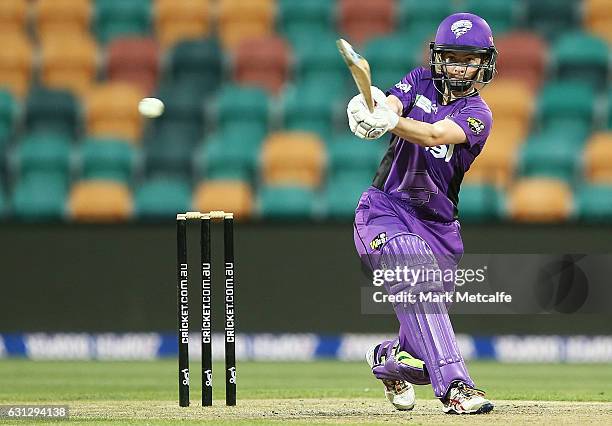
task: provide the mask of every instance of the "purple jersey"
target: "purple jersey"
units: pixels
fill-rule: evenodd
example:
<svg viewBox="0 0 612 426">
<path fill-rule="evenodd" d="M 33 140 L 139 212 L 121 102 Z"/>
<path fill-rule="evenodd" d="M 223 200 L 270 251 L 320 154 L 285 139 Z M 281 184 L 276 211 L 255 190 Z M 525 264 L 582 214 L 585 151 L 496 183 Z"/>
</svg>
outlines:
<svg viewBox="0 0 612 426">
<path fill-rule="evenodd" d="M 399 97 L 403 105 L 402 116 L 429 123 L 433 123 L 448 118 L 458 124 L 466 133 L 467 143 L 452 145 L 443 145 L 425 148 L 395 136 L 391 138 L 390 146 L 380 165 L 373 182 L 373 186 L 395 197 L 406 201 L 420 218 L 448 222 L 457 218 L 457 211 L 459 188 L 464 175 L 477 155 L 481 152 L 492 126 L 492 115 L 490 109 L 478 94 L 455 100 L 447 105 L 438 105 L 439 95 L 433 83 L 430 69 L 418 68 L 412 71 L 386 93 Z"/>
</svg>

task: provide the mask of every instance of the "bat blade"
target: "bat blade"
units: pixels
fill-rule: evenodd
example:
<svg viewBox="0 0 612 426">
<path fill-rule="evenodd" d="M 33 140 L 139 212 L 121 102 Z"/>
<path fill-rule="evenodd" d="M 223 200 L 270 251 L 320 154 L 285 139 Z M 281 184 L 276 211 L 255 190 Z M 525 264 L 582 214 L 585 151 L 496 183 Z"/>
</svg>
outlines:
<svg viewBox="0 0 612 426">
<path fill-rule="evenodd" d="M 369 65 L 366 59 L 364 58 L 354 50 L 350 43 L 343 39 L 340 39 L 335 42 L 340 53 L 348 67 L 361 94 L 363 95 L 370 112 L 374 111 L 374 105 L 371 92 L 371 74 Z"/>
</svg>

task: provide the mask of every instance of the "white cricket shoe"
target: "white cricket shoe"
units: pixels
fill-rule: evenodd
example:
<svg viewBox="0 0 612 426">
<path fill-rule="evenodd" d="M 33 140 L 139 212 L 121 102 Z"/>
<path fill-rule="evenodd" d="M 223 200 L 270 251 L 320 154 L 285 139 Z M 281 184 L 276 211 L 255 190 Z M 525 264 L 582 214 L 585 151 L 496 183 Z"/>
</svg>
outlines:
<svg viewBox="0 0 612 426">
<path fill-rule="evenodd" d="M 411 410 L 414 408 L 416 400 L 414 389 L 411 383 L 404 381 L 385 380 L 381 379 L 385 387 L 385 396 L 397 410 Z M 376 348 L 380 345 L 371 346 L 366 353 L 366 360 L 371 369 L 376 364 L 375 357 Z"/>
<path fill-rule="evenodd" d="M 444 405 L 443 409 L 444 413 L 451 414 L 486 414 L 493 410 L 494 404 L 485 398 L 485 392 L 481 390 L 473 388 L 461 382 L 457 382 L 450 389 L 446 399 L 442 401 Z"/>
</svg>

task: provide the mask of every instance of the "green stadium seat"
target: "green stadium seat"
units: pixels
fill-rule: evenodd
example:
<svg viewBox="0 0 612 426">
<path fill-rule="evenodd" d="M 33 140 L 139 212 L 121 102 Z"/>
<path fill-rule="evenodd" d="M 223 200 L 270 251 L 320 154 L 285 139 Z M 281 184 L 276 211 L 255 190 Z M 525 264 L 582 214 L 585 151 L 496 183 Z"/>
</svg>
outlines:
<svg viewBox="0 0 612 426">
<path fill-rule="evenodd" d="M 213 38 L 204 38 L 202 39 L 188 40 L 178 43 L 172 50 L 169 57 L 168 72 L 169 78 L 174 82 L 185 82 L 191 85 L 193 91 L 201 95 L 209 94 L 216 91 L 221 83 L 223 70 L 223 53 L 217 39 Z"/>
<path fill-rule="evenodd" d="M 503 198 L 499 191 L 494 186 L 486 184 L 463 184 L 459 194 L 459 202 L 458 206 L 459 212 L 459 217 L 462 222 L 482 222 L 498 220 L 503 212 Z"/>
<path fill-rule="evenodd" d="M 539 33 L 548 39 L 552 39 L 571 30 L 579 25 L 579 9 L 581 2 L 573 0 L 525 0 L 525 5 L 526 23 L 529 28 Z"/>
<path fill-rule="evenodd" d="M 521 176 L 532 177 L 554 177 L 565 181 L 569 183 L 575 180 L 577 176 L 577 170 L 580 158 L 577 154 L 581 151 L 577 149 L 576 142 L 568 139 L 554 138 L 545 138 L 533 136 L 522 146 L 520 154 L 520 162 L 519 167 Z"/>
<path fill-rule="evenodd" d="M 279 15 L 277 21 L 280 30 L 289 41 L 292 42 L 308 35 L 317 34 L 328 31 L 333 27 L 334 9 L 336 3 L 328 0 L 310 0 L 306 1 L 284 0 L 279 0 Z"/>
<path fill-rule="evenodd" d="M 430 0 L 426 1 L 418 0 L 399 0 L 399 31 L 413 31 L 420 32 L 425 35 L 431 34 L 435 34 L 440 22 L 455 11 L 451 0 Z"/>
<path fill-rule="evenodd" d="M 355 172 L 369 176 L 368 180 L 371 181 L 382 159 L 388 146 L 382 141 L 364 141 L 351 134 L 339 136 L 331 140 L 328 146 L 328 151 L 329 161 L 328 165 L 329 175 L 334 178 L 346 173 L 354 175 Z"/>
<path fill-rule="evenodd" d="M 290 130 L 300 130 L 314 132 L 324 139 L 331 135 L 333 128 L 334 118 L 338 116 L 340 111 L 342 111 L 342 115 L 345 119 L 345 106 L 347 97 L 341 87 L 336 86 L 326 87 L 319 84 L 306 83 L 289 87 L 285 92 L 283 98 L 283 116 L 284 128 Z"/>
<path fill-rule="evenodd" d="M 184 212 L 190 210 L 191 206 L 191 189 L 188 180 L 165 178 L 154 178 L 144 182 L 136 189 L 134 199 L 136 216 L 141 219 L 171 219 L 179 212 Z"/>
<path fill-rule="evenodd" d="M 78 101 L 70 91 L 47 88 L 39 86 L 31 90 L 27 97 L 26 104 L 25 125 L 29 132 L 46 133 L 55 133 L 72 138 L 76 137 L 79 127 L 79 116 L 80 114 Z"/>
<path fill-rule="evenodd" d="M 268 219 L 280 219 L 284 220 L 305 219 L 311 219 L 314 213 L 316 200 L 315 192 L 307 188 L 290 186 L 267 186 L 262 188 L 259 194 L 259 210 L 262 217 Z"/>
<path fill-rule="evenodd" d="M 608 129 L 612 129 L 612 88 L 609 88 L 607 94 L 607 127 Z"/>
<path fill-rule="evenodd" d="M 576 196 L 576 202 L 579 219 L 586 222 L 605 222 L 609 223 L 612 219 L 612 186 L 608 185 L 585 185 L 578 188 Z"/>
<path fill-rule="evenodd" d="M 596 94 L 593 88 L 589 84 L 584 82 L 559 81 L 550 83 L 543 89 L 539 97 L 538 104 L 538 113 L 540 125 L 544 128 L 557 126 L 562 127 L 570 123 L 578 123 L 590 130 L 592 126 L 594 117 L 595 98 Z"/>
<path fill-rule="evenodd" d="M 588 82 L 597 87 L 601 87 L 607 85 L 608 69 L 608 61 L 609 53 L 606 41 L 588 33 L 580 32 L 574 32 L 574 33 L 562 34 L 552 48 L 552 56 L 556 65 L 557 77 L 566 80 L 576 80 Z"/>
<path fill-rule="evenodd" d="M 61 220 L 64 216 L 68 192 L 65 177 L 62 173 L 44 172 L 35 172 L 23 177 L 15 184 L 11 199 L 12 214 L 17 220 L 32 221 L 38 221 Z"/>
<path fill-rule="evenodd" d="M 99 41 L 106 43 L 116 38 L 124 36 L 147 35 L 151 33 L 151 10 L 152 6 L 150 0 L 95 0 L 95 32 Z"/>
<path fill-rule="evenodd" d="M 484 18 L 492 28 L 493 32 L 496 36 L 512 30 L 517 26 L 517 20 L 520 6 L 519 2 L 511 0 L 467 0 L 464 8 L 468 11 Z"/>
<path fill-rule="evenodd" d="M 216 134 L 207 139 L 196 151 L 194 169 L 198 179 L 205 178 L 219 180 L 239 180 L 252 182 L 255 176 L 258 156 L 262 140 L 256 135 L 230 131 L 229 133 Z"/>
<path fill-rule="evenodd" d="M 308 82 L 315 82 L 325 87 L 345 86 L 350 77 L 350 73 L 347 72 L 345 64 L 338 52 L 335 43 L 339 35 L 331 33 L 312 34 L 308 33 L 298 40 L 293 41 L 293 50 L 296 60 L 295 71 L 296 69 L 296 81 L 301 84 Z"/>
<path fill-rule="evenodd" d="M 149 177 L 160 177 L 184 179 L 187 180 L 191 178 L 191 166 L 193 153 L 195 142 L 188 139 L 176 139 L 166 135 L 162 137 L 153 138 L 147 141 L 144 148 L 145 154 L 145 174 Z"/>
<path fill-rule="evenodd" d="M 133 146 L 129 143 L 125 141 L 112 139 L 92 139 L 85 140 L 80 150 L 81 156 L 81 178 L 88 179 L 115 180 L 126 183 L 130 183 L 135 173 L 136 159 L 136 153 Z"/>
<path fill-rule="evenodd" d="M 18 110 L 18 106 L 12 94 L 6 90 L 0 89 L 0 172 L 2 171 L 4 166 L 5 150 L 14 132 L 15 123 Z"/>
<path fill-rule="evenodd" d="M 253 133 L 261 137 L 267 133 L 268 129 L 270 110 L 270 100 L 265 90 L 257 87 L 247 86 L 228 85 L 223 87 L 218 97 L 216 105 L 216 118 L 218 130 L 223 133 L 240 130 L 246 133 Z"/>
<path fill-rule="evenodd" d="M 390 88 L 401 80 L 401 78 L 420 63 L 423 51 L 426 45 L 425 40 L 421 34 L 399 33 L 387 36 L 376 38 L 369 41 L 363 49 L 363 54 L 367 58 L 371 68 L 373 70 L 372 75 L 374 85 L 382 89 L 383 91 Z"/>
<path fill-rule="evenodd" d="M 12 167 L 14 174 L 23 178 L 27 177 L 29 174 L 37 172 L 56 173 L 64 177 L 64 181 L 68 182 L 70 175 L 70 163 L 71 144 L 69 138 L 57 135 L 35 134 L 27 137 L 16 146 L 11 159 Z"/>
<path fill-rule="evenodd" d="M 324 192 L 324 202 L 326 217 L 334 219 L 348 219 L 352 218 L 359 199 L 361 195 L 371 184 L 373 175 L 373 171 L 364 170 L 366 171 L 359 171 L 345 172 L 329 179 Z"/>
</svg>

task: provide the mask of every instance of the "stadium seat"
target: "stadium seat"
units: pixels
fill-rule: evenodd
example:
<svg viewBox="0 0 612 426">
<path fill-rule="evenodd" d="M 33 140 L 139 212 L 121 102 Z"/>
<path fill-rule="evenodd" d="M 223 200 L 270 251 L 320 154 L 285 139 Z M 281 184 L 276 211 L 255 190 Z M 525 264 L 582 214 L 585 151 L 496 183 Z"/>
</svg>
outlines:
<svg viewBox="0 0 612 426">
<path fill-rule="evenodd" d="M 323 86 L 314 82 L 290 86 L 283 95 L 282 101 L 283 127 L 288 130 L 297 130 L 313 132 L 317 133 L 321 138 L 326 139 L 332 134 L 334 119 L 341 111 L 342 121 L 346 120 L 345 106 L 347 97 L 342 87 L 335 86 L 329 87 Z"/>
<path fill-rule="evenodd" d="M 192 90 L 196 90 L 201 96 L 216 91 L 222 80 L 222 66 L 223 58 L 221 49 L 216 39 L 212 38 L 203 38 L 205 39 L 187 40 L 178 43 L 171 49 L 167 73 L 170 79 L 174 82 L 188 83 L 194 86 Z"/>
<path fill-rule="evenodd" d="M 284 39 L 276 36 L 270 36 L 261 38 L 251 38 L 243 40 L 237 43 L 234 51 L 233 66 L 233 77 L 235 81 L 240 84 L 257 86 L 264 88 L 274 95 L 278 94 L 285 84 L 289 77 L 291 54 L 288 46 Z"/>
<path fill-rule="evenodd" d="M 532 179 L 522 179 L 517 181 L 510 190 L 508 198 L 508 203 L 509 213 L 512 220 L 520 222 L 558 222 L 567 220 L 572 212 L 573 204 L 572 193 L 568 185 L 558 180 L 543 178 L 534 178 Z"/>
<path fill-rule="evenodd" d="M 452 1 L 446 0 L 431 0 L 427 1 L 417 0 L 398 0 L 399 12 L 398 10 L 399 26 L 398 30 L 420 33 L 426 36 L 435 34 L 437 28 L 442 20 L 454 12 L 454 6 Z"/>
<path fill-rule="evenodd" d="M 584 5 L 584 26 L 586 30 L 606 40 L 610 45 L 612 42 L 612 9 L 608 0 L 585 0 Z"/>
<path fill-rule="evenodd" d="M 318 34 L 328 31 L 335 23 L 333 19 L 335 10 L 335 3 L 328 0 L 310 0 L 306 1 L 284 0 L 279 0 L 279 12 L 277 22 L 280 30 L 286 38 L 292 42 L 307 35 Z"/>
<path fill-rule="evenodd" d="M 336 137 L 329 142 L 328 149 L 328 173 L 331 179 L 340 179 L 341 176 L 346 175 L 354 176 L 359 174 L 367 176 L 367 179 L 361 179 L 360 181 L 368 180 L 369 185 L 387 149 L 387 145 L 381 141 L 373 141 L 374 143 L 365 142 L 352 134 L 347 134 Z"/>
<path fill-rule="evenodd" d="M 498 189 L 494 186 L 489 184 L 463 184 L 459 194 L 459 202 L 458 207 L 460 221 L 475 223 L 481 222 L 494 221 L 499 219 L 504 209 L 502 196 Z"/>
<path fill-rule="evenodd" d="M 396 13 L 394 0 L 377 0 L 375 3 L 370 0 L 339 0 L 337 5 L 338 9 L 338 28 L 348 41 L 356 45 L 361 45 L 368 40 L 374 37 L 384 35 L 392 32 L 395 25 L 395 15 Z"/>
<path fill-rule="evenodd" d="M 87 35 L 81 36 L 70 36 L 50 38 L 42 43 L 41 62 L 41 80 L 43 84 L 51 88 L 66 89 L 73 91 L 75 95 L 84 96 L 88 93 L 96 77 L 97 63 L 97 46 L 94 40 Z"/>
<path fill-rule="evenodd" d="M 574 140 L 557 137 L 552 138 L 544 136 L 531 136 L 522 147 L 519 167 L 521 176 L 530 177 L 539 177 L 544 176 L 563 180 L 571 184 L 577 177 L 578 156 L 575 154 L 580 151 L 580 146 Z"/>
<path fill-rule="evenodd" d="M 330 176 L 324 191 L 324 208 L 326 217 L 333 219 L 349 219 L 353 217 L 360 196 L 371 184 L 374 173 L 372 170 L 359 170 L 340 174 L 336 176 Z"/>
<path fill-rule="evenodd" d="M 534 33 L 526 32 L 514 32 L 503 35 L 495 40 L 496 48 L 500 53 L 497 63 L 497 67 L 499 78 L 508 79 L 516 79 L 528 84 L 533 92 L 537 91 L 545 77 L 545 72 L 547 65 L 547 53 L 548 47 L 545 41 Z"/>
<path fill-rule="evenodd" d="M 68 36 L 74 36 L 81 37 L 89 33 L 92 10 L 91 0 L 38 0 L 36 4 L 36 30 L 39 40 L 44 41 L 56 37 L 66 38 Z"/>
<path fill-rule="evenodd" d="M 261 172 L 264 185 L 295 185 L 316 188 L 321 184 L 324 173 L 325 161 L 325 147 L 316 134 L 305 132 L 276 132 L 269 135 L 263 145 L 261 155 Z"/>
<path fill-rule="evenodd" d="M 38 132 L 43 133 L 55 133 L 60 135 L 64 135 L 70 138 L 75 138 L 80 128 L 80 118 L 79 103 L 73 94 L 67 90 L 53 89 L 39 86 L 30 90 L 26 101 L 25 110 L 25 125 L 28 131 L 32 133 Z"/>
<path fill-rule="evenodd" d="M 195 191 L 193 201 L 193 207 L 198 211 L 208 211 L 219 210 L 233 212 L 236 219 L 241 220 L 247 219 L 252 215 L 254 207 L 253 195 L 250 186 L 245 181 L 227 180 L 218 180 L 202 182 Z"/>
<path fill-rule="evenodd" d="M 90 136 L 101 137 L 111 137 L 123 139 L 133 142 L 139 142 L 142 131 L 142 120 L 137 108 L 138 102 L 145 96 L 139 87 L 126 83 L 102 83 L 92 89 L 87 98 L 87 132 Z"/>
<path fill-rule="evenodd" d="M 4 0 L 0 2 L 0 28 L 2 28 L 3 33 L 17 33 L 26 34 L 26 24 L 28 17 L 28 0 Z"/>
<path fill-rule="evenodd" d="M 180 41 L 205 37 L 211 32 L 212 21 L 211 17 L 212 13 L 212 0 L 183 0 L 178 2 L 175 0 L 156 0 L 155 7 L 155 25 L 157 38 L 163 48 L 168 48 Z"/>
<path fill-rule="evenodd" d="M 132 199 L 131 194 L 127 185 L 114 181 L 94 180 L 89 181 L 80 181 L 73 186 L 70 193 L 68 206 L 71 219 L 75 221 L 86 222 L 114 222 L 125 221 L 130 218 L 132 211 Z"/>
<path fill-rule="evenodd" d="M 157 85 L 159 60 L 159 56 L 157 43 L 153 38 L 133 37 L 128 38 L 118 38 L 111 42 L 107 48 L 107 58 L 106 69 L 107 79 L 114 82 L 124 81 L 141 87 L 144 93 L 151 94 Z"/>
<path fill-rule="evenodd" d="M 607 43 L 603 40 L 595 36 L 582 32 L 575 32 L 561 35 L 553 47 L 552 54 L 556 68 L 556 74 L 558 78 L 565 80 L 573 80 L 584 81 L 590 83 L 596 87 L 601 87 L 607 85 L 608 69 L 608 59 L 609 53 Z"/>
<path fill-rule="evenodd" d="M 70 157 L 71 151 L 70 139 L 64 136 L 49 134 L 32 134 L 21 141 L 15 146 L 11 160 L 11 166 L 14 175 L 23 178 L 36 173 L 45 173 L 63 177 L 64 184 L 68 182 L 70 178 L 71 161 Z"/>
<path fill-rule="evenodd" d="M 136 161 L 136 153 L 133 147 L 128 143 L 124 141 L 113 139 L 102 139 L 90 138 L 85 140 L 80 148 L 81 166 L 81 178 L 89 180 L 95 179 L 106 180 L 114 180 L 130 184 L 135 173 Z"/>
<path fill-rule="evenodd" d="M 245 86 L 228 85 L 223 87 L 217 99 L 215 111 L 218 131 L 225 133 L 231 130 L 239 129 L 246 133 L 254 133 L 262 137 L 268 130 L 270 110 L 270 102 L 267 94 L 262 88 Z"/>
<path fill-rule="evenodd" d="M 231 50 L 242 40 L 250 38 L 256 38 L 268 36 L 272 34 L 274 29 L 274 24 L 276 4 L 275 0 L 250 0 L 246 2 L 242 0 L 220 0 L 218 3 L 218 30 L 219 36 L 224 48 Z"/>
<path fill-rule="evenodd" d="M 506 126 L 516 126 L 521 132 L 522 136 L 526 136 L 529 130 L 535 105 L 534 97 L 529 87 L 524 83 L 519 80 L 499 78 L 482 90 L 481 95 L 492 111 L 495 123 L 494 128 L 499 125 Z"/>
<path fill-rule="evenodd" d="M 567 128 L 578 129 L 582 128 L 586 135 L 589 133 L 593 124 L 595 109 L 595 91 L 588 83 L 567 81 L 559 81 L 550 83 L 543 88 L 538 100 L 538 113 L 540 126 L 545 129 L 555 128 L 560 129 Z"/>
<path fill-rule="evenodd" d="M 338 36 L 331 33 L 325 33 L 323 34 L 312 34 L 306 39 L 294 43 L 294 52 L 296 60 L 296 80 L 300 83 L 312 82 L 325 87 L 344 86 L 351 78 L 341 57 L 338 53 L 335 43 Z"/>
<path fill-rule="evenodd" d="M 258 209 L 261 216 L 266 219 L 288 220 L 305 219 L 311 219 L 315 211 L 316 197 L 314 191 L 308 188 L 297 186 L 264 186 L 258 194 Z"/>
<path fill-rule="evenodd" d="M 150 179 L 139 185 L 134 195 L 135 211 L 135 215 L 140 219 L 169 219 L 174 218 L 177 213 L 189 211 L 191 207 L 191 189 L 188 181 L 179 179 L 161 178 Z"/>
<path fill-rule="evenodd" d="M 160 134 L 146 141 L 144 148 L 145 156 L 145 174 L 149 177 L 160 177 L 184 179 L 190 179 L 192 172 L 191 168 L 195 143 L 195 140 L 174 137 L 169 133 Z"/>
<path fill-rule="evenodd" d="M 104 44 L 118 37 L 133 36 L 145 36 L 150 34 L 151 18 L 151 7 L 150 0 L 96 0 L 95 21 L 95 32 L 99 41 Z"/>
<path fill-rule="evenodd" d="M 11 204 L 13 217 L 18 220 L 27 221 L 38 221 L 61 220 L 65 214 L 65 208 L 68 192 L 65 180 L 63 176 L 51 173 L 37 172 L 28 175 L 19 180 L 14 186 L 11 198 Z"/>
<path fill-rule="evenodd" d="M 612 184 L 612 132 L 603 132 L 594 134 L 587 144 L 584 151 L 584 173 L 586 180 L 592 183 L 601 183 Z"/>
<path fill-rule="evenodd" d="M 34 58 L 32 45 L 26 36 L 20 32 L 2 34 L 2 40 L 5 45 L 12 47 L 9 49 L 0 49 L 0 88 L 4 88 L 10 90 L 12 94 L 19 98 L 23 98 L 27 92 L 30 84 Z"/>
<path fill-rule="evenodd" d="M 523 133 L 521 129 L 513 125 L 499 125 L 495 124 L 483 150 L 475 160 L 468 171 L 465 175 L 464 180 L 471 183 L 488 183 L 497 186 L 504 187 L 508 185 L 513 178 L 515 166 L 518 156 L 518 148 L 523 140 Z"/>
<path fill-rule="evenodd" d="M 382 89 L 383 91 L 390 88 L 397 83 L 411 70 L 416 67 L 419 63 L 420 56 L 425 45 L 425 41 L 418 35 L 413 35 L 402 33 L 396 33 L 388 36 L 373 38 L 364 46 L 363 53 L 364 57 L 366 57 L 373 72 L 372 77 L 374 85 Z"/>
<path fill-rule="evenodd" d="M 196 151 L 195 156 L 194 170 L 197 178 L 204 178 L 216 180 L 240 180 L 248 182 L 254 182 L 258 156 L 262 140 L 255 135 L 245 134 L 240 131 L 213 135 L 207 138 Z"/>
<path fill-rule="evenodd" d="M 586 222 L 592 222 L 609 223 L 612 218 L 612 185 L 583 185 L 578 188 L 576 196 L 576 206 L 579 219 Z"/>
<path fill-rule="evenodd" d="M 536 31 L 548 39 L 553 39 L 577 27 L 579 23 L 579 6 L 581 2 L 577 2 L 574 0 L 525 0 L 525 17 L 528 28 Z"/>
<path fill-rule="evenodd" d="M 4 150 L 15 129 L 16 121 L 18 110 L 18 106 L 14 97 L 7 89 L 0 89 L 0 158 L 4 154 Z M 0 161 L 1 165 L 4 161 Z"/>
<path fill-rule="evenodd" d="M 467 0 L 464 4 L 464 10 L 468 11 L 484 18 L 490 26 L 495 35 L 500 35 L 514 29 L 517 25 L 518 17 L 520 10 L 520 3 L 516 1 L 500 0 Z"/>
</svg>

